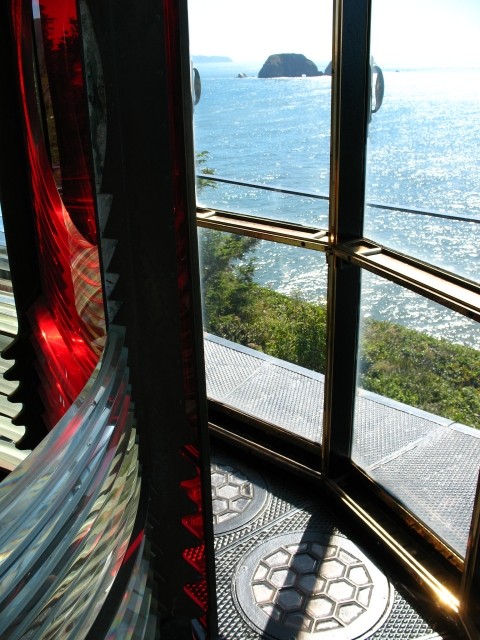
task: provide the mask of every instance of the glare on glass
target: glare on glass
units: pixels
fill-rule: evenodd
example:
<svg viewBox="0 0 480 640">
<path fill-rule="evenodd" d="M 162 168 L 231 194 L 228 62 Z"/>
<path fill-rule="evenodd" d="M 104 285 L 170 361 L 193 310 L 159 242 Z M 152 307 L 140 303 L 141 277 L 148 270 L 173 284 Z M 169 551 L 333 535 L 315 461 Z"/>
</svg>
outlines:
<svg viewBox="0 0 480 640">
<path fill-rule="evenodd" d="M 304 438 L 320 443 L 322 426 L 324 373 L 325 367 L 327 267 L 322 253 L 291 246 L 262 241 L 244 236 L 199 228 L 202 294 L 203 298 L 207 387 L 208 397 Z"/>
<path fill-rule="evenodd" d="M 421 296 L 363 271 L 361 293 L 361 322 L 359 342 L 356 402 L 352 460 L 375 481 L 423 522 L 461 556 L 465 556 L 480 461 L 480 391 L 478 384 L 480 369 L 480 325 Z"/>
<path fill-rule="evenodd" d="M 480 4 L 471 0 L 460 0 L 454 3 L 439 3 L 432 0 L 405 0 L 394 2 L 373 1 L 372 16 L 371 51 L 383 71 L 385 82 L 384 100 L 381 109 L 373 117 L 369 127 L 365 220 L 365 236 L 383 245 L 475 281 L 480 282 L 480 99 L 480 51 L 477 44 L 480 38 Z M 389 208 L 372 207 L 368 203 L 385 205 Z"/>
</svg>

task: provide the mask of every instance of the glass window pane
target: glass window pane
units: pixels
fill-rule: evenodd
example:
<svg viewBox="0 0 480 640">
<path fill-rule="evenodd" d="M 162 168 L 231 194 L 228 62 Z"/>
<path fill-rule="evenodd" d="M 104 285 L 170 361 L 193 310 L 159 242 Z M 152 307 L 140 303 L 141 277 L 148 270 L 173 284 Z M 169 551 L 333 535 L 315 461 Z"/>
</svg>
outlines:
<svg viewBox="0 0 480 640">
<path fill-rule="evenodd" d="M 195 142 L 198 172 L 208 171 L 223 177 L 327 195 L 329 188 L 331 75 L 323 73 L 331 61 L 332 0 L 298 0 L 293 11 L 291 4 L 271 0 L 258 3 L 251 0 L 227 3 L 216 0 L 189 0 L 190 47 L 192 54 L 192 63 L 201 76 L 201 95 L 194 114 Z M 198 199 L 202 205 L 271 216 L 271 201 L 262 191 L 252 199 L 251 189 L 222 184 L 216 189 L 202 189 Z M 282 212 L 276 216 L 296 222 L 311 210 L 312 202 L 299 198 L 294 205 L 277 198 L 274 205 Z M 279 77 L 258 77 L 262 69 L 269 67 L 267 74 Z M 225 57 L 228 61 L 218 62 L 219 57 Z M 272 55 L 269 65 L 263 66 Z"/>
<path fill-rule="evenodd" d="M 354 436 L 352 458 L 354 462 L 461 555 L 465 555 L 480 460 L 480 325 L 423 297 L 369 273 L 362 272 L 361 315 Z"/>
<path fill-rule="evenodd" d="M 466 218 L 480 220 L 480 49 L 477 45 L 480 39 L 480 3 L 469 0 L 450 3 L 427 0 L 405 0 L 387 3 L 380 0 L 373 0 L 371 52 L 383 72 L 385 86 L 382 107 L 373 116 L 369 127 L 366 201 L 409 209 L 419 209 L 456 216 L 458 221 L 403 211 L 381 209 L 367 205 L 365 212 L 365 235 L 384 245 L 451 271 L 475 281 L 480 281 L 480 224 L 462 221 Z"/>
<path fill-rule="evenodd" d="M 252 215 L 257 215 L 263 218 L 273 219 L 326 229 L 328 228 L 328 222 L 329 204 L 327 195 L 320 199 L 268 191 L 257 188 L 207 181 L 200 179 L 197 188 L 197 201 L 200 206 L 217 210 Z"/>
<path fill-rule="evenodd" d="M 204 311 L 205 345 L 208 396 L 241 412 L 319 444 L 322 431 L 325 359 L 327 267 L 324 254 L 299 248 L 206 229 L 199 229 L 201 264 L 201 277 Z"/>
</svg>

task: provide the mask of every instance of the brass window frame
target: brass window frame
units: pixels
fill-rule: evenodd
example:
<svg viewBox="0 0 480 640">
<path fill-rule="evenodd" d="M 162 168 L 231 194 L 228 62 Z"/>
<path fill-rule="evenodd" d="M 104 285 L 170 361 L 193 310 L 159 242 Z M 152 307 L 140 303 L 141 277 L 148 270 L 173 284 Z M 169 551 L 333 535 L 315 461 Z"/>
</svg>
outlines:
<svg viewBox="0 0 480 640">
<path fill-rule="evenodd" d="M 359 321 L 359 273 L 364 269 L 480 323 L 480 285 L 423 261 L 387 248 L 363 236 L 363 220 L 365 201 L 366 142 L 369 117 L 369 83 L 371 0 L 334 0 L 330 193 L 329 230 L 272 219 L 197 206 L 197 227 L 237 234 L 325 253 L 329 264 L 327 314 L 327 363 L 325 373 L 324 437 L 321 449 L 322 465 L 318 469 L 264 446 L 248 436 L 237 434 L 217 423 L 209 424 L 214 434 L 299 472 L 323 484 L 383 542 L 400 562 L 430 593 L 433 598 L 454 612 L 461 613 L 465 628 L 470 637 L 474 637 L 475 625 L 467 614 L 475 616 L 477 625 L 480 618 L 474 594 L 480 581 L 480 477 L 478 483 L 466 556 L 462 558 L 412 513 L 390 496 L 350 460 L 350 452 L 355 396 L 357 346 Z M 410 538 L 393 524 L 386 527 L 363 505 L 342 488 L 345 475 L 353 472 L 353 478 L 363 476 L 373 495 L 380 498 L 388 512 L 399 514 L 416 536 Z M 267 432 L 275 427 L 260 424 L 255 418 L 238 415 L 239 420 L 254 423 Z M 341 369 L 349 371 L 349 382 L 345 385 L 340 379 Z M 347 346 L 340 345 L 338 336 L 344 329 L 347 336 Z M 418 542 L 421 537 L 432 547 L 429 555 Z M 223 411 L 235 415 L 235 409 L 223 407 Z M 222 409 L 222 403 L 209 401 Z M 345 324 L 346 315 L 354 319 Z M 448 566 L 441 562 L 441 556 L 447 560 Z"/>
<path fill-rule="evenodd" d="M 348 263 L 354 264 L 456 312 L 476 321 L 480 321 L 480 286 L 461 277 L 377 244 L 366 238 L 362 238 L 335 246 L 328 242 L 328 231 L 323 229 L 292 224 L 281 221 L 197 207 L 197 226 L 228 233 L 258 238 L 264 240 L 331 254 Z M 463 561 L 453 550 L 449 550 L 456 558 L 455 562 L 456 566 L 463 566 Z M 258 423 L 263 422 L 254 418 L 248 418 Z M 302 439 L 295 435 L 296 440 Z M 219 406 L 223 403 L 216 402 Z"/>
</svg>

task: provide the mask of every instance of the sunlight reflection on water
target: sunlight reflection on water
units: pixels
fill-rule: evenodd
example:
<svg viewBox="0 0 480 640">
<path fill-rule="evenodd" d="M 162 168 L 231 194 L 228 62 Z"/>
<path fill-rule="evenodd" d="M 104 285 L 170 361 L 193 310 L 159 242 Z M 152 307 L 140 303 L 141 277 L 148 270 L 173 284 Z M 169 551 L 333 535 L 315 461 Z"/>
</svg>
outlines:
<svg viewBox="0 0 480 640">
<path fill-rule="evenodd" d="M 385 72 L 386 91 L 382 108 L 373 118 L 369 133 L 367 199 L 388 203 L 443 211 L 480 219 L 480 69 Z M 195 113 L 196 149 L 210 152 L 209 166 L 222 176 L 318 193 L 328 193 L 330 152 L 330 78 L 236 79 L 233 65 L 202 65 L 203 94 Z M 379 243 L 480 283 L 480 225 L 366 207 L 365 235 Z M 370 286 L 366 310 L 372 317 L 393 321 L 450 340 L 480 347 L 478 324 L 405 291 L 393 295 L 391 283 L 379 281 Z M 284 293 L 299 295 L 307 300 L 324 302 L 326 298 L 326 267 L 324 254 L 263 242 L 256 249 L 255 281 Z M 207 206 L 324 227 L 328 220 L 328 203 L 219 183 L 216 189 L 205 189 L 199 199 Z M 240 69 L 252 76 L 259 72 L 256 64 Z"/>
</svg>

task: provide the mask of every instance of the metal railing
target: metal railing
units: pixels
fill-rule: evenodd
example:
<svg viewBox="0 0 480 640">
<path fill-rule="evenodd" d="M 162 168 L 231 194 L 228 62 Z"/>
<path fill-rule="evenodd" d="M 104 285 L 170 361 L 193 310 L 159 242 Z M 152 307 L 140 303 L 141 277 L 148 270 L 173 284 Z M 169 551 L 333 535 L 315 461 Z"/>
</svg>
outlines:
<svg viewBox="0 0 480 640">
<path fill-rule="evenodd" d="M 299 196 L 328 201 L 330 197 L 326 194 L 322 194 L 282 188 L 263 184 L 232 179 L 214 175 L 200 173 L 196 175 L 197 179 L 210 180 L 217 182 L 247 187 L 290 195 Z M 439 211 L 420 208 L 409 208 L 399 205 L 387 204 L 375 201 L 366 201 L 366 206 L 379 209 L 396 211 L 445 219 L 454 220 L 471 223 L 480 224 L 480 217 L 476 218 L 466 217 Z"/>
</svg>

